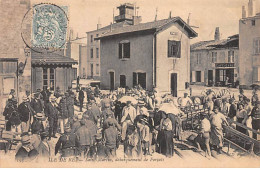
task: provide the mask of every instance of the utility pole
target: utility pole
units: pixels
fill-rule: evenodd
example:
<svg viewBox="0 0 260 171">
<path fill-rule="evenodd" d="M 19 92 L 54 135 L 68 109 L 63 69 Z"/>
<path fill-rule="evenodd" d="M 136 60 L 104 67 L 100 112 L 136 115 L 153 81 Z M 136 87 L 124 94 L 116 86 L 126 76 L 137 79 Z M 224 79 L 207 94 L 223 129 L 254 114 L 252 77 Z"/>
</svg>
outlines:
<svg viewBox="0 0 260 171">
<path fill-rule="evenodd" d="M 156 12 L 155 17 L 155 21 L 157 21 L 157 19 L 158 7 L 156 7 Z"/>
</svg>

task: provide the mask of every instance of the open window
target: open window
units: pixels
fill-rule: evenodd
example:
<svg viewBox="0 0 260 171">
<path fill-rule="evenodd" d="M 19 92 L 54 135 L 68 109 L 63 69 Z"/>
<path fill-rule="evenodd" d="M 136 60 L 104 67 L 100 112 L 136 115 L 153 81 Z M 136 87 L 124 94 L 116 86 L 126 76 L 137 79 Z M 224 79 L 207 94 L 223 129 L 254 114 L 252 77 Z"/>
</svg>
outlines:
<svg viewBox="0 0 260 171">
<path fill-rule="evenodd" d="M 130 57 L 130 42 L 127 40 L 123 40 L 125 41 L 121 41 L 119 44 L 119 59 L 129 59 Z"/>
</svg>

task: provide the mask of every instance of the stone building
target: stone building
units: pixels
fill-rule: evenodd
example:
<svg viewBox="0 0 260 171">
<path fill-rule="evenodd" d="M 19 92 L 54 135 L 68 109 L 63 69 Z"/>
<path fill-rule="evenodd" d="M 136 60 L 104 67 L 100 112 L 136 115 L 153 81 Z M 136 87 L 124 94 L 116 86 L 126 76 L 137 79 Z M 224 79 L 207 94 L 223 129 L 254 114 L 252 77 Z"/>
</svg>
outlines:
<svg viewBox="0 0 260 171">
<path fill-rule="evenodd" d="M 245 6 L 242 7 L 242 17 L 239 21 L 239 35 L 240 39 L 239 48 L 239 70 L 240 84 L 242 87 L 249 88 L 250 85 L 255 83 L 259 83 L 260 81 L 260 0 L 256 1 L 250 0 L 248 4 L 248 11 L 245 10 Z"/>
<path fill-rule="evenodd" d="M 215 36 L 214 40 L 204 41 L 198 42 L 192 45 L 191 46 L 191 58 L 190 62 L 191 72 L 191 84 L 215 86 L 227 86 L 234 87 L 238 78 L 239 46 L 239 35 L 235 35 L 231 36 L 226 39 L 220 39 L 219 28 L 216 28 Z"/>
<path fill-rule="evenodd" d="M 0 41 L 1 39 L 0 48 L 0 114 L 1 116 L 4 108 L 9 94 L 11 89 L 14 89 L 18 98 L 18 101 L 20 104 L 22 96 L 25 95 L 25 90 L 31 91 L 31 58 L 30 49 L 26 47 L 26 45 L 21 37 L 21 33 L 27 33 L 30 37 L 31 31 L 31 21 L 25 21 L 22 25 L 23 18 L 28 10 L 30 9 L 30 0 L 1 0 L 0 3 Z"/>
<path fill-rule="evenodd" d="M 133 22 L 133 25 L 112 29 L 111 31 L 99 36 L 96 40 L 100 40 L 100 43 L 101 89 L 114 89 L 118 87 L 132 87 L 140 84 L 143 88 L 150 90 L 155 87 L 162 92 L 171 92 L 175 96 L 179 95 L 184 92 L 187 84 L 190 80 L 190 39 L 198 36 L 197 33 L 179 17 L 172 18 L 145 23 L 138 23 Z"/>
</svg>

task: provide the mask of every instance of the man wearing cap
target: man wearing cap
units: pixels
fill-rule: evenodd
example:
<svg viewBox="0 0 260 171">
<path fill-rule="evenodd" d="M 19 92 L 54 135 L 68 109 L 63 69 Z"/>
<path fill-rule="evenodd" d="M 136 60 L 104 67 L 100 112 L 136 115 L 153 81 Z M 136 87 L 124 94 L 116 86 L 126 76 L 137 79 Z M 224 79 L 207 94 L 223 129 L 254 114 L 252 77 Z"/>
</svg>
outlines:
<svg viewBox="0 0 260 171">
<path fill-rule="evenodd" d="M 48 102 L 45 109 L 45 113 L 48 118 L 49 124 L 49 139 L 50 141 L 51 137 L 58 138 L 56 137 L 58 122 L 58 111 L 56 101 L 56 97 L 54 96 L 50 96 L 50 100 L 51 100 L 49 104 Z"/>
<path fill-rule="evenodd" d="M 23 102 L 18 106 L 18 110 L 21 122 L 21 126 L 22 132 L 27 132 L 29 131 L 30 123 L 31 112 L 29 106 L 27 99 L 27 97 L 25 96 L 23 96 Z"/>
<path fill-rule="evenodd" d="M 49 98 L 51 94 L 50 92 L 50 88 L 48 86 L 47 88 L 45 87 L 43 91 L 41 93 L 43 98 L 44 104 L 44 106 L 48 105 L 46 104 L 49 103 Z"/>
<path fill-rule="evenodd" d="M 6 130 L 9 131 L 11 131 L 12 125 L 16 125 L 13 123 L 12 122 L 13 118 L 16 117 L 14 118 L 18 119 L 18 124 L 17 122 L 18 126 L 20 124 L 20 120 L 17 110 L 17 101 L 16 103 L 14 98 L 14 100 L 10 99 L 8 99 L 8 101 L 3 113 L 3 116 L 5 116 L 5 120 L 7 120 L 6 126 Z"/>
<path fill-rule="evenodd" d="M 229 109 L 228 117 L 232 120 L 234 120 L 235 115 L 236 117 L 237 109 L 237 105 L 236 107 L 235 102 L 233 98 L 229 99 L 230 106 Z"/>
<path fill-rule="evenodd" d="M 116 156 L 116 152 L 118 140 L 118 133 L 115 127 L 114 128 L 114 124 L 110 122 L 108 122 L 109 129 L 108 127 L 104 132 L 104 136 L 105 146 L 107 147 L 108 153 L 108 157 L 111 158 L 115 157 Z"/>
<path fill-rule="evenodd" d="M 81 126 L 80 127 L 75 133 L 77 137 L 79 144 L 79 150 L 81 157 L 87 157 L 90 147 L 93 145 L 93 140 L 90 132 L 88 128 L 86 127 L 85 122 L 86 121 L 82 120 L 80 122 Z"/>
<path fill-rule="evenodd" d="M 58 151 L 61 150 L 61 157 L 70 157 L 75 156 L 76 145 L 79 144 L 76 134 L 71 132 L 71 128 L 69 127 L 65 127 L 65 134 L 62 135 L 59 139 L 55 146 L 55 155 L 57 155 Z"/>
<path fill-rule="evenodd" d="M 260 101 L 257 101 L 256 104 L 256 106 L 254 106 L 251 113 L 252 121 L 252 128 L 257 131 L 260 129 Z M 255 133 L 253 133 L 253 138 L 256 139 L 257 139 L 257 134 Z"/>
<path fill-rule="evenodd" d="M 215 147 L 218 152 L 218 153 L 222 153 L 223 141 L 223 129 L 222 125 L 223 123 L 227 125 L 229 125 L 225 117 L 222 113 L 219 112 L 219 108 L 218 107 L 214 107 L 213 111 L 214 113 L 210 116 L 211 126 L 211 144 L 215 146 Z"/>
<path fill-rule="evenodd" d="M 11 100 L 15 99 L 15 90 L 13 89 L 11 89 L 9 94 L 8 99 L 12 99 Z"/>
<path fill-rule="evenodd" d="M 228 115 L 229 111 L 230 105 L 225 97 L 224 99 L 223 97 L 222 101 L 220 109 L 221 109 L 221 113 L 223 113 L 226 117 Z"/>
</svg>

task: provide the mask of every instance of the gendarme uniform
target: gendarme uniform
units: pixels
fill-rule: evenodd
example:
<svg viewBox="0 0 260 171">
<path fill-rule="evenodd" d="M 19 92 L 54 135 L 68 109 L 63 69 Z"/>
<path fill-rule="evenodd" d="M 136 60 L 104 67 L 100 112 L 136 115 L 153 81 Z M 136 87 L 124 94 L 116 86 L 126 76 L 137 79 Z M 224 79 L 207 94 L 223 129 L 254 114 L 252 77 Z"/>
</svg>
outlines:
<svg viewBox="0 0 260 171">
<path fill-rule="evenodd" d="M 61 151 L 61 157 L 68 157 L 75 156 L 76 145 L 78 144 L 78 140 L 75 133 L 71 132 L 71 130 L 70 128 L 66 128 L 65 130 L 65 134 L 61 136 L 56 144 L 55 149 L 55 155 L 57 154 L 60 149 Z"/>
</svg>

